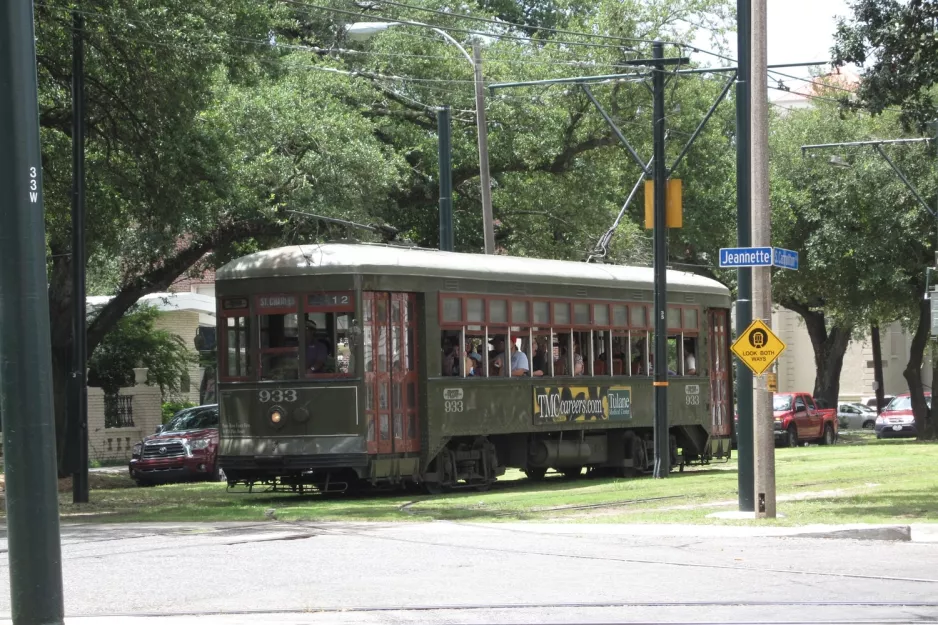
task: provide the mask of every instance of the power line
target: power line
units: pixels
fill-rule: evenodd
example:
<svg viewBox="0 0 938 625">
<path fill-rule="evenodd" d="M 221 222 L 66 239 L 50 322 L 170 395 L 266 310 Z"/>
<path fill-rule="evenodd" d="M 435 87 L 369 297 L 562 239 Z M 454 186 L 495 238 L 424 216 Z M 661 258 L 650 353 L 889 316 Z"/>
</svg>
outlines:
<svg viewBox="0 0 938 625">
<path fill-rule="evenodd" d="M 377 3 L 416 11 L 420 11 L 455 18 L 502 26 L 512 27 L 521 30 L 533 30 L 608 40 L 637 42 L 653 44 L 656 40 L 641 38 L 598 34 L 515 23 L 491 18 L 486 18 L 416 6 L 391 0 L 378 0 Z M 280 0 L 292 4 L 303 4 L 295 0 Z M 662 43 L 678 46 L 682 44 L 667 41 Z"/>
<path fill-rule="evenodd" d="M 390 20 L 402 24 L 424 27 L 431 27 L 449 31 L 489 38 L 512 40 L 538 44 L 550 44 L 621 50 L 624 48 L 633 53 L 635 51 L 624 46 L 586 42 L 565 41 L 550 39 L 544 39 L 479 31 L 451 26 L 442 26 L 395 18 Z M 294 0 L 280 0 L 303 8 L 314 9 L 361 18 L 374 18 L 375 14 L 360 13 L 348 10 L 305 3 Z M 458 14 L 446 14 L 452 16 L 458 16 Z M 577 34 L 581 36 L 586 36 L 582 33 Z M 673 43 L 669 45 L 678 45 Z"/>
<path fill-rule="evenodd" d="M 352 56 L 448 60 L 453 57 L 439 55 L 354 50 L 346 48 L 326 48 L 318 46 L 284 43 L 273 40 L 259 40 L 240 37 L 230 37 L 231 41 L 270 48 L 304 51 L 322 55 L 347 55 Z M 591 61 L 563 61 L 528 59 L 518 59 L 500 56 L 488 56 L 488 63 L 503 63 L 511 65 L 530 65 L 553 66 L 629 68 L 633 66 Z M 107 19 L 124 24 L 138 24 L 153 27 L 152 22 L 141 20 L 131 20 L 121 17 L 93 11 L 43 3 L 36 3 L 36 6 L 67 12 L 77 12 L 89 17 Z M 416 36 L 436 42 L 440 41 L 437 37 L 410 33 L 405 34 L 409 36 Z M 224 42 L 223 38 L 218 38 L 216 42 Z"/>
</svg>

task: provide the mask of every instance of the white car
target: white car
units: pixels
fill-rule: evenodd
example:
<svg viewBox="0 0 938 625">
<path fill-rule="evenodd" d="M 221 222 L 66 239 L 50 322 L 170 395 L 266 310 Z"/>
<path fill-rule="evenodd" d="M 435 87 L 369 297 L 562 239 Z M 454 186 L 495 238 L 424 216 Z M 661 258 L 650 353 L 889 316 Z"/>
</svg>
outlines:
<svg viewBox="0 0 938 625">
<path fill-rule="evenodd" d="M 838 410 L 837 414 L 840 428 L 852 430 L 863 429 L 873 429 L 877 415 L 875 408 L 871 408 L 859 403 L 842 403 L 838 405 Z"/>
</svg>

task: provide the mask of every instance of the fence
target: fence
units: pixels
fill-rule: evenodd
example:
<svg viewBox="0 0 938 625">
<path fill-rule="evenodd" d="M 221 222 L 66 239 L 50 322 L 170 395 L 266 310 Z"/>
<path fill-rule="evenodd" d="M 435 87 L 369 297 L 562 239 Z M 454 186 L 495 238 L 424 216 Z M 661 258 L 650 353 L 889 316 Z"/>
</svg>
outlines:
<svg viewBox="0 0 938 625">
<path fill-rule="evenodd" d="M 104 406 L 105 428 L 112 428 L 135 427 L 133 417 L 133 401 L 134 397 L 130 395 L 106 394 L 104 398 Z"/>
</svg>

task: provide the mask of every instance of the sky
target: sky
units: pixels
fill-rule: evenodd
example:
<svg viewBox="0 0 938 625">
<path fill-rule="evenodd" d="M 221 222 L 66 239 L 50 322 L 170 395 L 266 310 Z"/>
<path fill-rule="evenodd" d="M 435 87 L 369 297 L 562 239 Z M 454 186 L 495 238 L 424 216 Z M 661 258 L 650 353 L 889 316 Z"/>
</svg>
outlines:
<svg viewBox="0 0 938 625">
<path fill-rule="evenodd" d="M 846 0 L 768 0 L 768 14 L 767 18 L 768 36 L 767 48 L 769 64 L 777 64 L 829 60 L 837 18 L 850 15 L 850 11 Z M 788 68 L 784 72 L 806 77 L 810 75 L 810 68 Z M 694 43 L 700 47 L 710 49 L 709 35 L 704 34 Z M 732 34 L 729 41 L 730 56 L 736 57 L 736 34 Z M 697 54 L 698 60 L 703 63 L 703 55 Z"/>
</svg>

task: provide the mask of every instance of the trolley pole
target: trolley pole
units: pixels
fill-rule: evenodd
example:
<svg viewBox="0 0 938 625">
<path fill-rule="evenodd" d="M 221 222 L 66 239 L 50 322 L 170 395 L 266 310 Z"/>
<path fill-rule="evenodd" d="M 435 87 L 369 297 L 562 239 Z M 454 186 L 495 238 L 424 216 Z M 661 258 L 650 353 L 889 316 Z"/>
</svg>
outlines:
<svg viewBox="0 0 938 625">
<path fill-rule="evenodd" d="M 654 478 L 666 478 L 670 471 L 670 441 L 667 412 L 668 373 L 666 312 L 667 298 L 666 287 L 667 239 L 666 206 L 667 169 L 665 147 L 665 82 L 663 45 L 660 41 L 653 44 L 653 132 L 654 228 L 653 232 L 654 250 L 654 327 L 655 338 L 654 347 L 654 393 L 655 401 L 654 424 Z"/>
<path fill-rule="evenodd" d="M 737 0 L 738 68 L 736 91 L 736 119 L 737 221 L 737 247 L 751 247 L 750 186 L 750 78 L 750 52 L 751 48 L 750 29 L 751 0 Z M 736 432 L 738 461 L 738 499 L 739 511 L 754 512 L 753 420 L 753 376 L 751 370 L 736 358 L 738 423 Z M 737 336 L 741 335 L 752 322 L 752 271 L 749 267 L 738 269 L 737 278 L 736 327 Z"/>
<path fill-rule="evenodd" d="M 444 106 L 439 108 L 437 112 L 438 132 L 439 170 L 439 249 L 443 251 L 454 251 L 454 241 L 452 203 L 452 167 L 451 130 L 451 111 L 449 106 Z"/>
<path fill-rule="evenodd" d="M 72 136 L 73 164 L 72 230 L 73 324 L 71 395 L 71 403 L 66 431 L 74 427 L 75 435 L 68 438 L 78 447 L 74 452 L 75 464 L 73 468 L 73 503 L 87 503 L 89 499 L 88 466 L 87 389 L 86 371 L 87 367 L 85 224 L 85 179 L 84 120 L 83 15 L 76 10 L 73 15 Z"/>
<path fill-rule="evenodd" d="M 48 381 L 52 379 L 40 150 L 38 119 L 38 98 L 33 6 L 31 0 L 6 0 L 0 4 L 0 372 L 0 411 L 3 415 L 3 445 L 6 481 L 7 536 L 12 620 L 17 625 L 47 625 L 63 623 L 64 609 L 58 510 L 56 452 L 52 394 Z"/>
<path fill-rule="evenodd" d="M 757 246 L 771 246 L 771 210 L 769 188 L 768 149 L 767 28 L 767 0 L 755 0 L 752 6 L 752 35 L 753 39 L 751 64 L 752 174 L 751 188 L 752 192 L 753 242 Z M 755 517 L 760 518 L 776 518 L 775 462 L 772 393 L 768 391 L 766 376 L 757 376 L 754 394 L 753 411 L 754 469 Z M 754 267 L 753 298 L 754 316 L 771 328 L 772 313 L 771 267 Z"/>
</svg>

